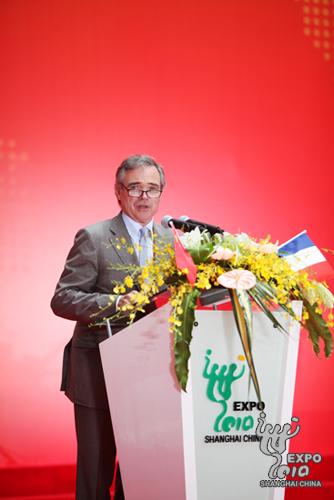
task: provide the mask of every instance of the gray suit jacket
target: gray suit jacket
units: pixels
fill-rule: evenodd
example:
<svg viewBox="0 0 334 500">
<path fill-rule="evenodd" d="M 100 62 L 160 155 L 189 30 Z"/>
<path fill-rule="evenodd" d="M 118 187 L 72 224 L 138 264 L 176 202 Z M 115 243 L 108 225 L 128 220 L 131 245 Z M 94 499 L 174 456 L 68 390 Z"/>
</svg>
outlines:
<svg viewBox="0 0 334 500">
<path fill-rule="evenodd" d="M 99 222 L 78 231 L 66 261 L 64 270 L 57 285 L 51 304 L 52 309 L 55 314 L 64 318 L 76 321 L 73 337 L 65 348 L 64 355 L 62 384 L 61 388 L 73 402 L 91 407 L 102 408 L 108 407 L 104 380 L 98 344 L 107 338 L 107 332 L 106 327 L 89 327 L 89 324 L 115 312 L 115 304 L 108 310 L 108 314 L 103 311 L 93 318 L 92 315 L 98 312 L 108 304 L 113 288 L 112 280 L 122 281 L 126 275 L 126 271 L 111 268 L 112 264 L 135 264 L 139 265 L 136 253 L 130 254 L 123 244 L 120 249 L 116 246 L 120 238 L 125 238 L 129 246 L 133 245 L 120 213 L 112 219 Z M 171 232 L 154 223 L 153 229 L 158 238 L 172 242 Z M 126 320 L 111 323 L 113 334 L 126 327 Z M 153 306 L 147 308 L 147 312 L 153 311 Z"/>
</svg>

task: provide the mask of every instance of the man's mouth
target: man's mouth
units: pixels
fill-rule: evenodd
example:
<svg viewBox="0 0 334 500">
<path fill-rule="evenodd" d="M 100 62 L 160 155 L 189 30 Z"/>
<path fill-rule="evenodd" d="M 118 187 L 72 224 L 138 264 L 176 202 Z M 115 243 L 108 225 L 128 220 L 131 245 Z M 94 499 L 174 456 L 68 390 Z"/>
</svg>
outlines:
<svg viewBox="0 0 334 500">
<path fill-rule="evenodd" d="M 137 205 L 137 209 L 149 209 L 150 207 L 150 205 L 146 204 L 139 204 L 141 205 Z"/>
</svg>

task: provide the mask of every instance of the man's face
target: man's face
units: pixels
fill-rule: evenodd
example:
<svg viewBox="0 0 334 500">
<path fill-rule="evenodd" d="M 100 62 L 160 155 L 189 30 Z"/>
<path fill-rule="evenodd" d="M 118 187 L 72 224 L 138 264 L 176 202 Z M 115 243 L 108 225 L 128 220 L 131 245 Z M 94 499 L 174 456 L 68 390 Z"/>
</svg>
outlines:
<svg viewBox="0 0 334 500">
<path fill-rule="evenodd" d="M 158 170 L 153 166 L 142 166 L 126 172 L 122 182 L 123 185 L 116 185 L 115 189 L 115 193 L 123 212 L 136 221 L 144 225 L 150 222 L 159 207 L 160 198 L 148 198 L 147 193 L 143 194 L 140 198 L 130 197 L 128 193 L 127 189 L 135 187 L 142 190 L 154 189 L 161 189 L 160 178 Z"/>
</svg>

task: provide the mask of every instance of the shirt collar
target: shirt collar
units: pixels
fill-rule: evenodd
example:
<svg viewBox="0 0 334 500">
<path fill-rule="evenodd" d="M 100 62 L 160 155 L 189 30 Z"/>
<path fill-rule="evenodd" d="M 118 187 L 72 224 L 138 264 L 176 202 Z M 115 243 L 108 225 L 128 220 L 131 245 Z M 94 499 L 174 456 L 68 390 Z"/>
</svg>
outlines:
<svg viewBox="0 0 334 500">
<path fill-rule="evenodd" d="M 121 212 L 122 217 L 126 227 L 128 231 L 131 238 L 134 239 L 138 238 L 139 232 L 143 225 L 133 219 L 123 212 Z M 149 223 L 145 225 L 150 231 L 152 234 L 153 226 L 153 218 Z"/>
</svg>

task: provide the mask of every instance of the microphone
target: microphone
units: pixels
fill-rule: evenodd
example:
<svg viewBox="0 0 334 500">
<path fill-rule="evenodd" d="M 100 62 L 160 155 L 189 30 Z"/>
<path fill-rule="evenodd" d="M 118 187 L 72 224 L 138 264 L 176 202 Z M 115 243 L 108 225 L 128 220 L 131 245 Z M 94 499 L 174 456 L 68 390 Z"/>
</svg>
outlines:
<svg viewBox="0 0 334 500">
<path fill-rule="evenodd" d="M 165 215 L 161 220 L 161 225 L 166 229 L 170 228 L 171 224 L 173 224 L 176 229 L 180 229 L 184 232 L 189 232 L 193 230 L 197 227 L 197 225 L 190 222 L 179 219 L 173 218 L 173 217 L 169 215 Z"/>
<path fill-rule="evenodd" d="M 180 216 L 179 220 L 196 227 L 199 227 L 200 230 L 206 230 L 212 235 L 216 234 L 217 233 L 223 234 L 224 232 L 225 231 L 218 226 L 216 226 L 203 222 L 192 219 L 185 215 L 181 216 Z"/>
</svg>

